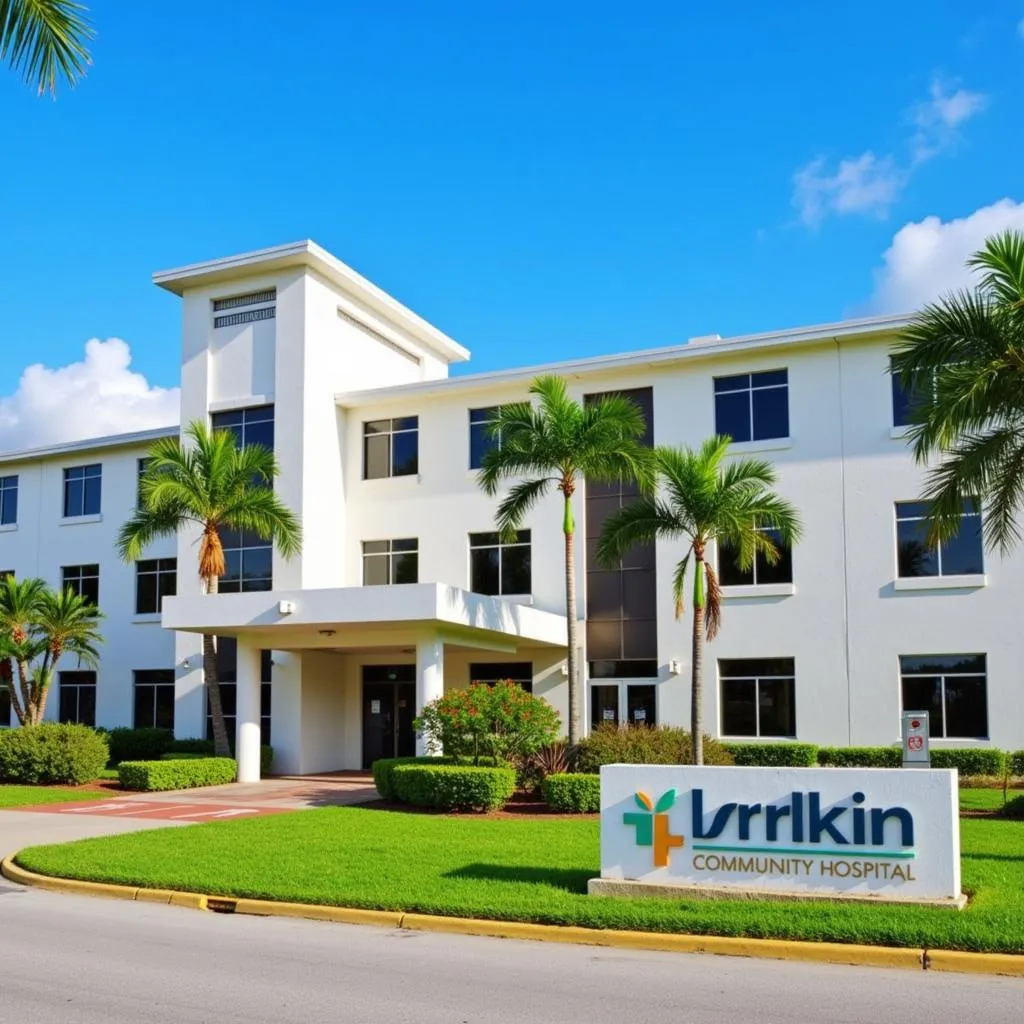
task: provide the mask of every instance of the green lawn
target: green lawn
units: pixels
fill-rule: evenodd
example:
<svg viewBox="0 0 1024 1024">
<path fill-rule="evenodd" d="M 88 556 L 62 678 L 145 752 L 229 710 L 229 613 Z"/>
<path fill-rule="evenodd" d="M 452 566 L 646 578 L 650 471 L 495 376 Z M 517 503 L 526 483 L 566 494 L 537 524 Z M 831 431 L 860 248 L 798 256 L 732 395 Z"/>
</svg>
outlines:
<svg viewBox="0 0 1024 1024">
<path fill-rule="evenodd" d="M 26 850 L 17 859 L 27 868 L 51 875 L 268 899 L 609 928 L 788 938 L 1024 953 L 1024 824 L 999 820 L 962 820 L 963 885 L 974 897 L 967 911 L 829 903 L 635 900 L 585 896 L 586 881 L 599 872 L 597 820 L 529 820 L 431 816 L 348 807 L 323 809 L 180 829 L 151 831 Z"/>
<path fill-rule="evenodd" d="M 43 786 L 0 784 L 0 808 L 7 808 L 86 800 L 95 800 L 103 797 L 102 793 Z"/>
<path fill-rule="evenodd" d="M 961 809 L 996 811 L 1004 806 L 1003 793 L 1002 788 L 959 788 L 959 802 Z M 1009 799 L 1021 794 L 1022 790 L 1009 790 Z"/>
</svg>

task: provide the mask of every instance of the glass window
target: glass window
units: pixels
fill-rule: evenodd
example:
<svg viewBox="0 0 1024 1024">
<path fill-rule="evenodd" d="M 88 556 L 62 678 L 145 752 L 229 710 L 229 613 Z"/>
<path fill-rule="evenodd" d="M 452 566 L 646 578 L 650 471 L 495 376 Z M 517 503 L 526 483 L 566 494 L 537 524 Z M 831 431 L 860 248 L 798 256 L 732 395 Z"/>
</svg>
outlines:
<svg viewBox="0 0 1024 1024">
<path fill-rule="evenodd" d="M 520 530 L 512 543 L 503 543 L 498 532 L 469 534 L 471 571 L 470 588 L 475 593 L 490 595 L 524 595 L 532 593 L 531 556 L 531 530 Z"/>
<path fill-rule="evenodd" d="M 234 434 L 238 447 L 257 444 L 274 450 L 274 405 L 260 406 L 211 414 L 211 425 L 214 430 L 227 430 Z"/>
<path fill-rule="evenodd" d="M 77 670 L 58 672 L 59 696 L 59 722 L 64 723 L 76 723 L 95 727 L 96 699 L 96 675 L 94 671 Z"/>
<path fill-rule="evenodd" d="M 656 659 L 639 659 L 627 660 L 599 659 L 589 661 L 589 674 L 591 678 L 597 679 L 622 678 L 651 678 L 658 676 L 658 664 Z"/>
<path fill-rule="evenodd" d="M 134 728 L 160 728 L 173 730 L 175 701 L 173 668 L 158 670 L 137 670 L 133 673 L 134 681 Z"/>
<path fill-rule="evenodd" d="M 418 474 L 418 416 L 364 422 L 363 427 L 363 479 L 375 479 Z"/>
<path fill-rule="evenodd" d="M 610 723 L 617 726 L 619 722 L 619 687 L 615 685 L 602 684 L 590 686 L 591 728 Z"/>
<path fill-rule="evenodd" d="M 136 614 L 149 614 L 161 611 L 163 597 L 174 596 L 176 592 L 176 558 L 159 559 L 143 560 L 136 563 L 137 570 L 136 587 Z"/>
<path fill-rule="evenodd" d="M 229 740 L 233 745 L 235 741 L 237 717 L 237 643 L 234 637 L 217 637 L 217 658 L 222 706 Z M 272 677 L 272 650 L 261 650 L 261 745 L 271 745 Z M 206 739 L 213 739 L 209 703 L 207 698 L 206 727 Z"/>
<path fill-rule="evenodd" d="M 102 468 L 100 464 L 86 465 L 64 469 L 64 493 L 63 516 L 67 518 L 100 514 L 101 502 Z"/>
<path fill-rule="evenodd" d="M 789 437 L 788 400 L 788 370 L 781 369 L 756 373 L 734 375 L 714 379 L 715 409 L 715 428 L 717 434 L 728 436 L 735 442 Z"/>
<path fill-rule="evenodd" d="M 19 480 L 18 475 L 0 476 L 0 525 L 12 525 L 17 523 L 18 499 L 18 484 Z"/>
<path fill-rule="evenodd" d="M 936 547 L 928 544 L 927 502 L 896 502 L 897 565 L 898 576 L 902 578 L 972 575 L 984 573 L 982 524 L 980 508 L 975 500 L 969 499 L 964 502 L 960 528 L 956 534 Z"/>
<path fill-rule="evenodd" d="M 12 714 L 12 710 L 10 693 L 7 684 L 0 682 L 0 728 L 5 728 L 11 726 Z"/>
<path fill-rule="evenodd" d="M 627 720 L 630 725 L 653 727 L 657 725 L 656 701 L 656 686 L 649 684 L 627 685 Z"/>
<path fill-rule="evenodd" d="M 381 541 L 363 541 L 363 586 L 376 585 L 409 584 L 418 583 L 418 540 L 414 538 Z"/>
<path fill-rule="evenodd" d="M 893 426 L 898 428 L 913 423 L 917 410 L 934 395 L 935 378 L 934 373 L 930 372 L 914 381 L 909 388 L 905 388 L 899 375 L 893 372 L 890 361 L 890 373 L 892 393 L 892 404 Z"/>
<path fill-rule="evenodd" d="M 98 606 L 99 588 L 99 564 L 89 564 L 88 565 L 70 566 L 62 567 L 62 585 L 64 589 L 70 588 L 77 594 L 93 605 Z"/>
<path fill-rule="evenodd" d="M 791 658 L 770 659 L 722 659 L 718 661 L 721 705 L 721 733 L 726 736 L 742 736 L 792 738 L 796 736 L 795 688 L 795 660 Z"/>
<path fill-rule="evenodd" d="M 470 663 L 469 668 L 469 683 L 483 683 L 489 685 L 493 685 L 498 682 L 510 681 L 517 684 L 527 691 L 532 693 L 533 685 L 533 662 L 494 662 L 490 663 Z"/>
<path fill-rule="evenodd" d="M 762 552 L 757 552 L 752 566 L 744 572 L 738 564 L 739 552 L 724 541 L 719 542 L 718 576 L 722 586 L 761 585 L 793 582 L 792 559 L 792 550 L 782 542 L 777 530 L 766 528 L 760 531 L 772 540 L 779 552 L 779 559 L 772 565 Z"/>
<path fill-rule="evenodd" d="M 477 469 L 482 466 L 483 458 L 487 452 L 501 446 L 500 432 L 496 434 L 493 428 L 500 407 L 493 406 L 486 408 L 469 410 L 470 460 L 470 469 Z"/>
<path fill-rule="evenodd" d="M 986 655 L 982 654 L 960 655 L 909 655 L 900 657 L 902 709 L 906 711 L 927 711 L 929 715 L 929 733 L 931 737 L 950 739 L 988 739 Z"/>
</svg>

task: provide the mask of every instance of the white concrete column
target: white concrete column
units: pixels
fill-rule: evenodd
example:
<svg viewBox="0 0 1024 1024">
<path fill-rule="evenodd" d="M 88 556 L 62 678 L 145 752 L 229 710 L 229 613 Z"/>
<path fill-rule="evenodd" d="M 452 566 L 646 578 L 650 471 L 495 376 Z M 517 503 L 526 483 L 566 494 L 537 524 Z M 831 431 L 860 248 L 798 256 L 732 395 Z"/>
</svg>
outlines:
<svg viewBox="0 0 1024 1024">
<path fill-rule="evenodd" d="M 419 640 L 416 650 L 416 708 L 417 716 L 421 715 L 427 704 L 443 695 L 444 689 L 444 644 L 440 637 L 433 636 Z M 425 735 L 417 735 L 417 755 L 424 756 L 441 752 L 429 749 Z"/>
<path fill-rule="evenodd" d="M 258 782 L 260 778 L 261 656 L 259 647 L 239 637 L 237 645 L 237 707 L 236 752 L 239 782 Z"/>
</svg>

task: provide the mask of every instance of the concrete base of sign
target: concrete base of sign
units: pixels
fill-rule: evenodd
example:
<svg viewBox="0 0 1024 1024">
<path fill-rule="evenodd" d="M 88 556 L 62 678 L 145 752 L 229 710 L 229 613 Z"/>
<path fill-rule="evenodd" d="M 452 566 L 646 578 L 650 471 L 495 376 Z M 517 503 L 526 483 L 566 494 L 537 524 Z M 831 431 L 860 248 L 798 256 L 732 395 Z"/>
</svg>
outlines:
<svg viewBox="0 0 1024 1024">
<path fill-rule="evenodd" d="M 653 883 L 623 879 L 591 878 L 588 882 L 588 895 L 616 897 L 675 899 L 740 900 L 847 902 L 930 907 L 961 910 L 967 905 L 967 896 L 962 894 L 954 899 L 926 899 L 855 893 L 846 894 L 835 892 L 825 893 L 754 890 L 737 887 L 694 886 Z"/>
</svg>

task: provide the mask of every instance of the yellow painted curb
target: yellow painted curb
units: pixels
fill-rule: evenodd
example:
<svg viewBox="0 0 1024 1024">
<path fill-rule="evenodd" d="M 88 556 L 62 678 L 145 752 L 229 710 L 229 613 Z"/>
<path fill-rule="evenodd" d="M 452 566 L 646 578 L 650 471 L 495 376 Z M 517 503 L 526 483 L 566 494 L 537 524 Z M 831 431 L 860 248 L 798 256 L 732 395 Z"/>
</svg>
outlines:
<svg viewBox="0 0 1024 1024">
<path fill-rule="evenodd" d="M 947 972 L 970 973 L 1016 977 L 1024 977 L 1024 956 L 1009 954 L 988 954 L 957 951 L 937 951 L 929 950 L 925 955 L 928 969 Z"/>
<path fill-rule="evenodd" d="M 566 943 L 639 950 L 712 954 L 864 966 L 971 973 L 1024 977 L 1024 956 L 950 951 L 924 951 L 920 949 L 736 937 L 611 930 L 394 912 L 216 896 L 162 889 L 150 889 L 65 879 L 37 874 L 16 865 L 13 854 L 0 863 L 0 873 L 13 882 L 53 891 L 157 903 L 207 911 L 214 910 L 258 916 L 299 918 L 418 931 Z"/>
</svg>

